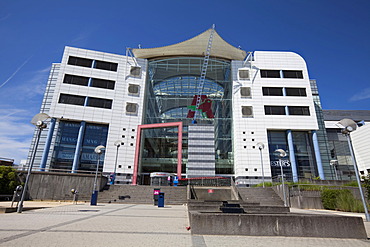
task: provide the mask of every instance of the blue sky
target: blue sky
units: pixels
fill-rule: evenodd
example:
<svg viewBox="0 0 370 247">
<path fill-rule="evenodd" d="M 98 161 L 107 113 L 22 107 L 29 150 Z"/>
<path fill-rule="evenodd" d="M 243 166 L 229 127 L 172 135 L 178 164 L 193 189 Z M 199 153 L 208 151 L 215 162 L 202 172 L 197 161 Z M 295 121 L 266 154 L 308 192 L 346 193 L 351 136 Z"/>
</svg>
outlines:
<svg viewBox="0 0 370 247">
<path fill-rule="evenodd" d="M 125 54 L 125 47 L 137 47 L 140 43 L 142 48 L 147 48 L 168 45 L 186 40 L 202 32 L 216 24 L 216 30 L 226 41 L 247 51 L 263 50 L 278 51 L 293 51 L 303 56 L 307 63 L 310 77 L 317 80 L 322 103 L 324 109 L 370 110 L 370 78 L 367 73 L 370 69 L 370 1 L 366 0 L 343 1 L 339 0 L 231 0 L 227 1 L 213 0 L 192 0 L 182 1 L 172 0 L 142 1 L 108 0 L 102 1 L 86 0 L 80 1 L 76 0 L 52 1 L 0 0 L 0 151 L 0 157 L 15 158 L 17 163 L 21 159 L 26 158 L 34 128 L 30 123 L 31 118 L 39 111 L 51 63 L 60 62 L 65 45 L 121 54 Z"/>
</svg>

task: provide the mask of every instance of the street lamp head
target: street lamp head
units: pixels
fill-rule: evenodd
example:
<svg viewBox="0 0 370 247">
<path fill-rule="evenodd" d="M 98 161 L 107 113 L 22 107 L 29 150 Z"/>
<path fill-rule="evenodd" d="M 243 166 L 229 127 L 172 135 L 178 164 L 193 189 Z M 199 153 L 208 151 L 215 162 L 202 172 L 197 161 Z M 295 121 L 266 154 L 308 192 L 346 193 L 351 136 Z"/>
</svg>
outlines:
<svg viewBox="0 0 370 247">
<path fill-rule="evenodd" d="M 281 158 L 288 156 L 287 155 L 286 151 L 282 149 L 277 149 L 273 152 L 277 154 L 276 155 L 280 157 Z"/>
<path fill-rule="evenodd" d="M 351 132 L 355 131 L 357 129 L 357 125 L 356 122 L 351 119 L 343 119 L 338 122 L 338 123 L 342 129 L 342 133 L 345 134 L 349 134 Z"/>
<path fill-rule="evenodd" d="M 102 145 L 100 145 L 96 147 L 94 151 L 95 153 L 100 154 L 102 153 L 103 149 L 104 149 L 106 148 Z"/>
<path fill-rule="evenodd" d="M 259 142 L 258 141 L 257 146 L 259 149 L 260 150 L 264 149 L 264 147 L 265 147 L 263 143 Z"/>
<path fill-rule="evenodd" d="M 122 141 L 118 140 L 114 142 L 114 144 L 116 147 L 120 147 L 121 143 L 121 142 Z"/>
</svg>

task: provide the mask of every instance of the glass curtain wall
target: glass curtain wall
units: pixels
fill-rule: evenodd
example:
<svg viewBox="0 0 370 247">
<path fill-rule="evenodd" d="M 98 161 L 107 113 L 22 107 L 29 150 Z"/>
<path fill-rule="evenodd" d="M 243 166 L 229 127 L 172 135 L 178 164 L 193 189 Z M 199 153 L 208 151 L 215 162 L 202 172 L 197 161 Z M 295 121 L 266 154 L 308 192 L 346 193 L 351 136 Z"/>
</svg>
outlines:
<svg viewBox="0 0 370 247">
<path fill-rule="evenodd" d="M 297 170 L 299 179 L 308 178 L 306 179 L 311 179 L 318 176 L 317 168 L 313 152 L 313 146 L 312 141 L 308 132 L 298 131 L 292 131 L 293 141 Z M 286 164 L 283 167 L 285 177 L 289 181 L 293 180 L 290 160 L 289 155 L 289 149 L 287 139 L 287 135 L 285 131 L 268 131 L 268 136 L 269 148 L 271 171 L 273 180 L 276 181 L 281 179 L 277 177 L 281 175 L 279 159 L 274 152 L 277 149 L 282 149 L 286 151 L 288 155 L 283 160 L 283 164 Z"/>
<path fill-rule="evenodd" d="M 50 168 L 71 170 L 74 158 L 78 135 L 81 122 L 60 121 L 54 149 Z M 97 146 L 101 145 L 106 146 L 107 135 L 108 131 L 108 125 L 93 124 L 87 123 L 85 128 L 82 145 L 82 149 L 80 152 L 80 162 L 78 166 L 78 170 L 95 171 L 98 157 L 94 150 Z M 99 170 L 102 171 L 104 160 L 104 151 L 100 158 L 100 163 Z"/>
<path fill-rule="evenodd" d="M 188 126 L 191 124 L 194 114 L 197 114 L 197 124 L 210 124 L 215 126 L 216 168 L 216 174 L 233 174 L 231 130 L 232 113 L 231 108 L 232 90 L 232 85 L 230 75 L 230 61 L 218 59 L 210 59 L 204 84 L 201 94 L 201 103 L 200 107 L 201 111 L 195 112 L 195 106 L 196 98 L 199 93 L 198 86 L 204 57 L 178 57 L 176 58 L 170 58 L 153 60 L 149 61 L 148 68 L 148 78 L 146 86 L 146 101 L 144 117 L 144 124 L 175 122 L 183 122 L 183 163 L 182 172 L 185 173 L 187 160 L 187 150 Z M 175 172 L 177 160 L 177 128 L 165 128 L 163 129 L 147 129 L 143 131 L 142 146 L 140 164 L 140 173 L 148 175 L 151 172 Z"/>
</svg>

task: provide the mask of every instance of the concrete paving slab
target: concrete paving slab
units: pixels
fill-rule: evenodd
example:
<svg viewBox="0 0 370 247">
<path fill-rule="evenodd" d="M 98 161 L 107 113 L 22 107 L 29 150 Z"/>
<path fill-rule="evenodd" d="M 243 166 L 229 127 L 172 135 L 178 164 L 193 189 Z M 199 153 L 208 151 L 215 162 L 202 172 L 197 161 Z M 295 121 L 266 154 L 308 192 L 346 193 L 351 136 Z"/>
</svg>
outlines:
<svg viewBox="0 0 370 247">
<path fill-rule="evenodd" d="M 191 232 L 186 230 L 188 223 L 186 207 L 178 205 L 161 208 L 150 205 L 110 204 L 103 204 L 96 206 L 81 203 L 76 205 L 71 203 L 32 211 L 26 211 L 21 214 L 15 213 L 0 215 L 0 246 L 41 246 L 63 246 L 87 246 L 91 247 L 100 246 L 164 246 L 193 246 L 197 247 L 210 246 L 282 246 L 286 247 L 293 246 L 337 247 L 348 246 L 370 246 L 370 242 L 365 240 L 345 239 L 262 237 L 234 236 L 223 236 L 191 235 Z M 306 212 L 310 213 L 325 213 L 323 212 Z"/>
</svg>

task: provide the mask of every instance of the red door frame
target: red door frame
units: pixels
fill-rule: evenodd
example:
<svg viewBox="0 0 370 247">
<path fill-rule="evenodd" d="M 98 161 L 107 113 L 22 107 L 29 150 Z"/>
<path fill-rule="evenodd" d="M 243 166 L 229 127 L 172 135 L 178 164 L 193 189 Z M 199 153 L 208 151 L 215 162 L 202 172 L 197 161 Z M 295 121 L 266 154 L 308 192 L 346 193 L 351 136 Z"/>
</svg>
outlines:
<svg viewBox="0 0 370 247">
<path fill-rule="evenodd" d="M 138 129 L 137 134 L 135 151 L 134 168 L 133 176 L 132 181 L 132 185 L 137 185 L 137 178 L 138 172 L 139 160 L 141 141 L 141 133 L 142 129 L 164 128 L 169 127 L 178 127 L 178 153 L 177 160 L 178 158 L 177 165 L 177 175 L 180 179 L 181 177 L 182 161 L 182 139 L 183 123 L 181 122 L 170 122 L 170 123 L 148 124 L 142 125 L 138 125 Z"/>
</svg>

